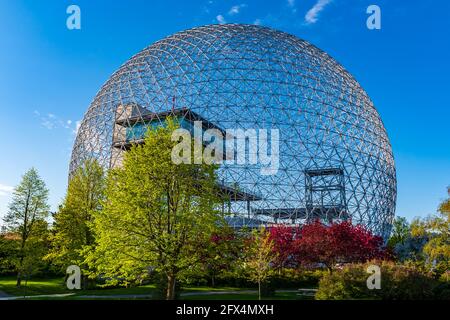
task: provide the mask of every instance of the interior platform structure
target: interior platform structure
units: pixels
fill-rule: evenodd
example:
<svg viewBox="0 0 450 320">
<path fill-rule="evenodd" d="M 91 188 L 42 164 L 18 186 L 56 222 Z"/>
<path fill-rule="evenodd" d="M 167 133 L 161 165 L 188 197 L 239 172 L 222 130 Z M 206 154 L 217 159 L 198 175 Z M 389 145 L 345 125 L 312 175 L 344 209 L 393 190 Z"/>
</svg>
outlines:
<svg viewBox="0 0 450 320">
<path fill-rule="evenodd" d="M 219 131 L 222 137 L 226 138 L 226 131 L 187 108 L 173 108 L 170 110 L 158 113 L 151 112 L 144 108 L 136 104 L 129 104 L 117 108 L 116 118 L 114 127 L 113 144 L 114 148 L 124 151 L 129 150 L 133 144 L 139 144 L 143 143 L 146 131 L 153 128 L 163 125 L 165 120 L 169 116 L 178 121 L 180 127 L 187 130 L 194 136 L 195 121 L 201 124 L 202 134 L 209 129 L 214 129 Z"/>
<path fill-rule="evenodd" d="M 347 220 L 349 217 L 346 204 L 344 178 L 344 170 L 340 168 L 317 168 L 313 169 L 304 170 L 305 182 L 305 207 L 283 208 L 252 208 L 252 211 L 255 216 L 263 216 L 272 219 L 275 224 L 281 222 L 285 224 L 290 223 L 294 225 L 311 222 L 317 220 L 326 223 L 330 223 L 337 220 Z"/>
<path fill-rule="evenodd" d="M 116 161 L 110 164 L 111 167 L 122 166 L 123 154 L 134 145 L 144 143 L 146 130 L 154 128 L 163 125 L 167 117 L 171 117 L 177 120 L 181 128 L 186 129 L 194 136 L 194 129 L 196 121 L 201 123 L 202 134 L 209 129 L 215 129 L 225 138 L 233 138 L 222 128 L 202 117 L 188 108 L 173 108 L 165 112 L 155 113 L 151 112 L 137 104 L 127 104 L 129 105 L 117 107 L 116 117 L 114 128 L 112 151 L 114 156 L 110 158 Z M 222 213 L 227 216 L 226 221 L 234 228 L 248 227 L 253 228 L 258 226 L 264 224 L 264 221 L 250 217 L 251 213 L 251 202 L 263 200 L 261 196 L 247 190 L 245 190 L 235 183 L 229 184 L 224 181 L 220 181 L 217 185 L 217 192 L 221 195 L 222 201 Z M 231 209 L 233 202 L 246 202 L 246 212 L 234 213 Z M 234 154 L 227 155 L 224 141 L 224 146 L 222 159 L 225 160 L 229 157 L 234 157 Z"/>
</svg>

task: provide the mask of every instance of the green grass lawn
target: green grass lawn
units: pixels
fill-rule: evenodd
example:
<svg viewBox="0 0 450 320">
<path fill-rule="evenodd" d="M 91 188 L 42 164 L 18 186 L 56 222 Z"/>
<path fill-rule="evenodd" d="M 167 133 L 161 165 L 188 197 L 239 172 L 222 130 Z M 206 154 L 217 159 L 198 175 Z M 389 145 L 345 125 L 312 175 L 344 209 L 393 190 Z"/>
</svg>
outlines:
<svg viewBox="0 0 450 320">
<path fill-rule="evenodd" d="M 68 293 L 69 291 L 63 285 L 63 278 L 41 279 L 35 279 L 29 280 L 27 283 L 23 280 L 21 288 L 16 287 L 16 277 L 0 277 L 0 290 L 10 295 L 18 296 L 29 295 L 36 295 L 53 294 Z"/>
<path fill-rule="evenodd" d="M 77 295 L 123 295 L 133 295 L 152 294 L 156 290 L 154 285 L 149 285 L 127 288 L 99 288 L 87 290 L 82 290 L 72 291 L 67 289 L 63 278 L 37 279 L 29 280 L 26 284 L 23 280 L 21 288 L 16 287 L 16 277 L 0 277 L 0 290 L 10 295 L 17 296 L 27 296 L 42 295 L 59 294 L 74 293 Z"/>
<path fill-rule="evenodd" d="M 137 299 L 149 299 L 149 297 L 112 297 L 116 295 L 139 295 L 154 296 L 156 292 L 156 288 L 153 284 L 136 287 L 126 288 L 99 288 L 87 290 L 83 290 L 71 291 L 66 288 L 63 278 L 37 279 L 29 280 L 26 284 L 24 280 L 22 288 L 16 287 L 16 281 L 15 277 L 0 277 L 0 290 L 12 296 L 31 296 L 61 294 L 73 293 L 73 295 L 64 297 L 45 297 L 41 298 L 37 297 L 33 299 L 56 299 L 60 300 L 85 299 Z M 183 287 L 181 299 L 186 300 L 258 300 L 257 293 L 249 293 L 248 291 L 253 289 L 226 287 L 214 288 L 201 286 L 203 287 Z M 302 299 L 312 299 L 307 297 L 298 296 L 296 292 L 278 292 L 271 299 L 291 300 Z M 233 290 L 237 293 L 211 294 L 204 294 L 207 292 L 228 292 Z M 103 296 L 101 297 L 82 297 L 84 296 Z"/>
</svg>

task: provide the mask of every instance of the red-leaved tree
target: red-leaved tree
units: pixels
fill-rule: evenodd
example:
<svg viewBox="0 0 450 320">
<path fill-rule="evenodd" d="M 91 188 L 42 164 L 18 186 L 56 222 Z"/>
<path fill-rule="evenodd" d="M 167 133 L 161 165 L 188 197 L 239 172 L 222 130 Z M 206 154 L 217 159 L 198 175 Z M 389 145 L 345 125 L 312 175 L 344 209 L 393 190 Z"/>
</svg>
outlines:
<svg viewBox="0 0 450 320">
<path fill-rule="evenodd" d="M 298 227 L 294 227 L 283 225 L 278 225 L 268 228 L 270 238 L 273 242 L 273 250 L 276 255 L 276 257 L 273 262 L 275 269 L 281 269 L 287 267 L 294 267 L 296 262 L 295 256 L 297 252 L 295 238 L 298 234 L 300 230 Z"/>
<path fill-rule="evenodd" d="M 383 238 L 374 235 L 364 227 L 360 225 L 354 226 L 348 221 L 333 223 L 328 226 L 316 221 L 302 226 L 299 236 L 295 241 L 296 253 L 295 257 L 299 264 L 306 265 L 314 265 L 323 264 L 330 270 L 338 263 L 351 263 L 364 262 L 373 259 L 385 259 L 389 256 L 383 245 Z"/>
</svg>

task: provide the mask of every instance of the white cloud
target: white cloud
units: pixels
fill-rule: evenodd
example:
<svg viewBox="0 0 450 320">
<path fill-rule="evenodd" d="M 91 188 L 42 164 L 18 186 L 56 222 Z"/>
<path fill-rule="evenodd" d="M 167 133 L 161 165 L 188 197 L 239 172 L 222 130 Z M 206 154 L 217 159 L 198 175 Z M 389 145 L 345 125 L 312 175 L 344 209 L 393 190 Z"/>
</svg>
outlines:
<svg viewBox="0 0 450 320">
<path fill-rule="evenodd" d="M 235 15 L 240 13 L 241 9 L 246 7 L 248 5 L 244 4 L 242 4 L 238 5 L 232 6 L 228 13 L 228 15 Z"/>
<path fill-rule="evenodd" d="M 234 6 L 230 9 L 228 13 L 229 15 L 233 15 L 238 14 L 240 10 L 240 6 L 236 5 L 237 6 Z"/>
<path fill-rule="evenodd" d="M 255 25 L 261 25 L 262 22 L 261 19 L 257 19 L 252 23 Z"/>
<path fill-rule="evenodd" d="M 46 129 L 51 130 L 61 128 L 70 130 L 75 133 L 77 132 L 79 125 L 78 121 L 74 124 L 72 120 L 68 119 L 69 120 L 65 120 L 52 113 L 48 113 L 47 115 L 41 115 L 40 111 L 34 110 L 34 115 L 39 118 L 41 126 L 45 127 Z"/>
<path fill-rule="evenodd" d="M 225 24 L 226 22 L 225 18 L 221 15 L 220 14 L 216 16 L 216 20 L 217 20 L 219 24 Z"/>
<path fill-rule="evenodd" d="M 305 16 L 305 20 L 307 24 L 313 24 L 317 22 L 319 13 L 333 0 L 318 0 L 314 6 L 307 12 Z"/>
<path fill-rule="evenodd" d="M 0 196 L 6 196 L 13 192 L 14 188 L 14 187 L 6 185 L 0 184 Z"/>
</svg>

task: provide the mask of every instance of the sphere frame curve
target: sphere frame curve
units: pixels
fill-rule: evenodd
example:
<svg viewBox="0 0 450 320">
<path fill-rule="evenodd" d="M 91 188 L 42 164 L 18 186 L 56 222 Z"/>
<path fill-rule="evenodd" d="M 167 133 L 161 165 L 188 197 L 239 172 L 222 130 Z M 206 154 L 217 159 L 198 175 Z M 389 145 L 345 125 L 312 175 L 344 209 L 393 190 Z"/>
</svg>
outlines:
<svg viewBox="0 0 450 320">
<path fill-rule="evenodd" d="M 160 115 L 175 110 L 185 110 L 223 129 L 279 129 L 279 169 L 274 175 L 260 175 L 261 165 L 222 164 L 218 172 L 221 183 L 228 188 L 233 185 L 240 190 L 240 198 L 227 205 L 234 224 L 239 226 L 256 224 L 260 221 L 298 224 L 318 218 L 323 220 L 349 219 L 356 224 L 361 224 L 386 239 L 390 232 L 395 213 L 396 197 L 396 174 L 393 153 L 383 122 L 368 95 L 350 73 L 326 53 L 306 41 L 284 32 L 261 26 L 237 24 L 223 24 L 198 27 L 174 34 L 152 44 L 131 58 L 116 71 L 98 92 L 85 114 L 77 133 L 70 162 L 69 177 L 86 159 L 95 158 L 106 168 L 120 166 L 126 147 L 127 134 L 117 129 L 120 120 L 125 131 L 146 123 L 146 119 L 164 121 Z"/>
</svg>

